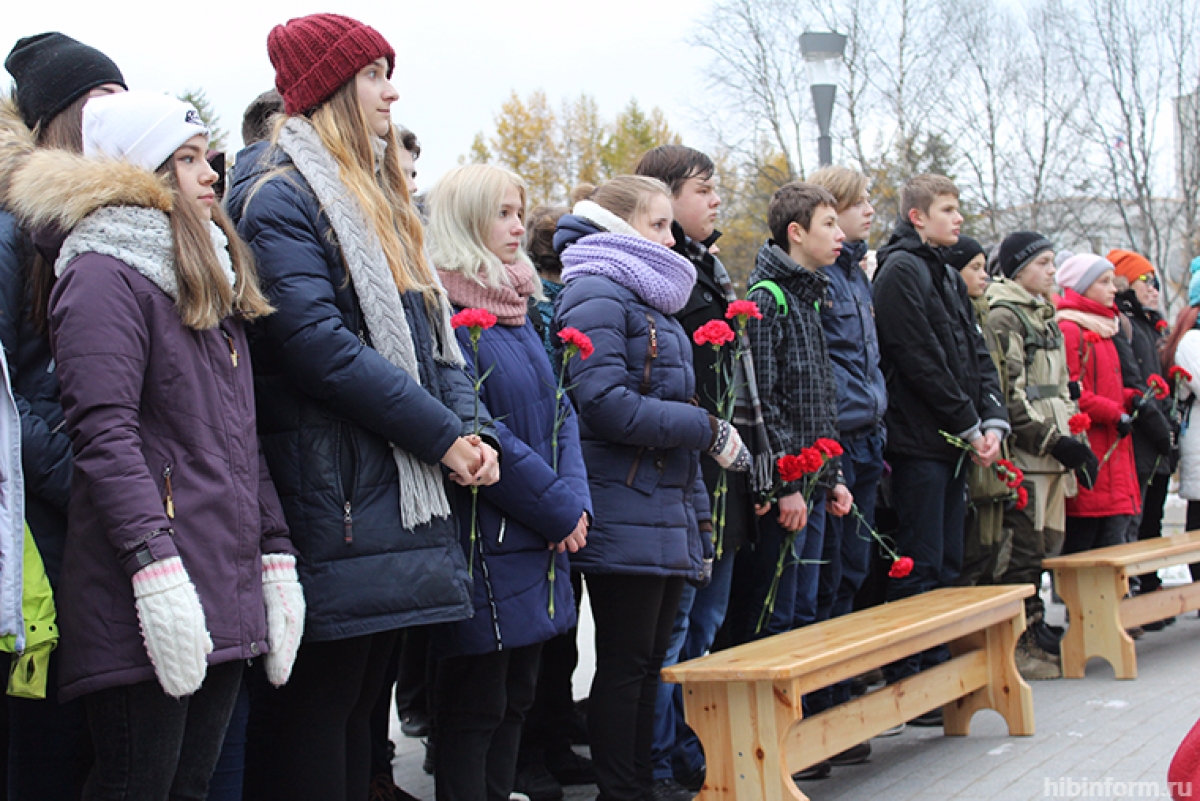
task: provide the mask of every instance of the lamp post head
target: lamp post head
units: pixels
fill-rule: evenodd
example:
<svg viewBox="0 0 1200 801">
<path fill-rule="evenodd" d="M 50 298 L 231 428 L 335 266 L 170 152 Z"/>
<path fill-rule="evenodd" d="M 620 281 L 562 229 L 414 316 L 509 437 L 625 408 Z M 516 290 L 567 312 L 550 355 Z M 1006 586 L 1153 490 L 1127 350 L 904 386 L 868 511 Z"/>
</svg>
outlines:
<svg viewBox="0 0 1200 801">
<path fill-rule="evenodd" d="M 806 31 L 800 35 L 799 40 L 802 56 L 807 63 L 814 108 L 816 112 L 819 132 L 820 155 L 819 160 L 822 166 L 828 166 L 832 160 L 832 142 L 830 136 L 830 125 L 837 87 L 844 68 L 843 57 L 848 36 L 834 32 L 818 32 Z"/>
</svg>

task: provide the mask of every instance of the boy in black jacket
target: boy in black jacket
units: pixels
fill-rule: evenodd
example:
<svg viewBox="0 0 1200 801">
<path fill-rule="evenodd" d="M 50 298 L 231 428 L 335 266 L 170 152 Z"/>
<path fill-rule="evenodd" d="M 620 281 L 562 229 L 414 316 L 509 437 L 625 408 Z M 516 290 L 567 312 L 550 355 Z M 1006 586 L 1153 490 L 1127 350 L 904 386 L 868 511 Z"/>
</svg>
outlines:
<svg viewBox="0 0 1200 801">
<path fill-rule="evenodd" d="M 948 442 L 943 434 L 954 435 L 972 446 L 971 458 L 984 467 L 993 464 L 1009 425 L 998 377 L 970 304 L 962 276 L 946 264 L 943 249 L 956 244 L 963 218 L 958 209 L 958 189 L 947 177 L 924 175 L 908 180 L 901 192 L 901 218 L 888 244 L 881 251 L 873 290 L 883 369 L 889 396 L 886 456 L 892 467 L 892 496 L 899 523 L 895 538 L 899 554 L 913 558 L 915 567 L 907 577 L 889 579 L 887 598 L 895 600 L 956 583 L 962 564 L 967 470 L 959 464 L 966 453 Z M 947 658 L 945 649 L 891 664 L 885 674 L 893 682 Z"/>
</svg>

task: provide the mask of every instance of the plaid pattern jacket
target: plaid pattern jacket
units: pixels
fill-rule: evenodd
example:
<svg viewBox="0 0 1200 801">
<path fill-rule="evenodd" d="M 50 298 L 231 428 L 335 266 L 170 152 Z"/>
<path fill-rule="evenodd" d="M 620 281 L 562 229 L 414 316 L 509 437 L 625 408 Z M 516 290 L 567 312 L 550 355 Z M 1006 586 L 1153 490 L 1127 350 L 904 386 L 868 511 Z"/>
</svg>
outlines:
<svg viewBox="0 0 1200 801">
<path fill-rule="evenodd" d="M 759 251 L 748 284 L 751 288 L 762 281 L 773 281 L 783 292 L 787 307 L 786 313 L 772 293 L 764 288 L 751 291 L 747 297 L 757 304 L 763 316 L 761 320 L 750 319 L 748 329 L 760 398 L 772 453 L 772 461 L 785 454 L 795 454 L 821 437 L 837 439 L 837 389 L 820 316 L 820 308 L 827 300 L 828 279 L 823 273 L 809 271 L 798 265 L 778 246 L 769 240 Z M 822 478 L 822 485 L 832 488 L 840 474 L 840 462 L 835 459 Z M 784 489 L 784 493 L 800 490 L 797 484 Z"/>
</svg>

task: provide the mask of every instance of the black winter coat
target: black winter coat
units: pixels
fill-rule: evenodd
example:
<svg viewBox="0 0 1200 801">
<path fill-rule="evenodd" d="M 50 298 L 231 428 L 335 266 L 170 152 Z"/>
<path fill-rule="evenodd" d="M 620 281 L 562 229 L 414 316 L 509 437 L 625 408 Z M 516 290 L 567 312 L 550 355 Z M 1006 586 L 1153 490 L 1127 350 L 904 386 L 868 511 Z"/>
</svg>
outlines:
<svg viewBox="0 0 1200 801">
<path fill-rule="evenodd" d="M 714 277 L 715 258 L 707 249 L 719 236 L 718 232 L 703 244 L 689 239 L 678 224 L 674 222 L 675 251 L 689 259 L 696 269 L 697 279 L 687 303 L 676 315 L 690 340 L 697 329 L 712 320 L 724 320 L 728 303 L 723 290 Z M 731 553 L 752 533 L 756 524 L 749 474 L 728 472 L 727 480 L 729 494 L 726 509 L 726 526 L 724 536 L 724 548 Z M 692 355 L 699 405 L 716 416 L 717 374 L 714 368 L 717 364 L 717 354 L 711 346 L 692 344 Z M 712 459 L 701 459 L 701 468 L 705 486 L 710 494 L 715 490 L 720 474 L 720 466 Z M 731 368 L 733 349 L 731 345 L 720 350 L 727 368 Z"/>
<path fill-rule="evenodd" d="M 882 365 L 888 392 L 888 408 L 885 419 L 888 430 L 887 455 L 957 462 L 962 452 L 945 441 L 940 430 L 970 441 L 982 428 L 1007 432 L 1009 427 L 999 379 L 960 275 L 945 263 L 941 251 L 923 242 L 910 222 L 900 222 L 887 245 L 879 251 L 879 265 L 873 289 Z"/>
<path fill-rule="evenodd" d="M 1117 307 L 1129 322 L 1131 328 L 1130 347 L 1127 352 L 1123 347 L 1119 350 L 1123 363 L 1123 371 L 1133 373 L 1126 380 L 1126 384 L 1143 391 L 1150 374 L 1162 374 L 1159 346 L 1162 336 L 1156 325 L 1164 319 L 1158 311 L 1145 309 L 1137 299 L 1135 291 L 1131 288 L 1118 294 L 1116 300 Z M 1169 452 L 1163 453 L 1167 443 L 1162 439 L 1170 407 L 1170 399 L 1159 400 L 1151 398 L 1137 419 L 1132 433 L 1137 473 L 1143 486 L 1152 473 L 1166 475 L 1172 472 Z M 1149 408 L 1154 408 L 1161 417 L 1152 420 L 1156 415 Z M 1126 356 L 1132 356 L 1130 363 L 1125 365 Z"/>
<path fill-rule="evenodd" d="M 252 168 L 240 164 L 226 203 L 255 256 L 265 295 L 278 311 L 250 329 L 261 443 L 299 555 L 298 568 L 307 601 L 306 640 L 336 640 L 409 626 L 454 621 L 471 615 L 470 581 L 454 518 L 439 518 L 410 531 L 400 524 L 398 474 L 390 442 L 428 464 L 437 464 L 456 438 L 472 430 L 473 391 L 464 371 L 436 364 L 432 354 L 432 333 L 421 296 L 408 292 L 402 297 L 419 361 L 421 384 L 375 351 L 332 227 L 305 180 L 283 155 L 270 151 Z M 265 173 L 275 167 L 284 170 L 257 186 Z"/>
<path fill-rule="evenodd" d="M 39 332 L 31 320 L 27 273 L 34 256 L 33 245 L 11 215 L 0 210 L 0 341 L 8 362 L 13 394 L 21 419 L 21 447 L 25 489 L 26 518 L 53 587 L 57 588 L 66 536 L 66 516 L 72 470 L 71 442 L 65 428 L 55 361 L 52 356 L 48 334 Z"/>
</svg>

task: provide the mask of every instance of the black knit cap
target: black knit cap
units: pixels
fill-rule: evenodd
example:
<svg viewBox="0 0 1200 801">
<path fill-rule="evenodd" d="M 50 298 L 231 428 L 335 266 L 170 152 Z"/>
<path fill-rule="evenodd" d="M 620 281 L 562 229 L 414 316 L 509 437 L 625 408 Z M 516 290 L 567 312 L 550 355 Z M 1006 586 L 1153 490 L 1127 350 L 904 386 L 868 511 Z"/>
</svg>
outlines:
<svg viewBox="0 0 1200 801">
<path fill-rule="evenodd" d="M 1027 231 L 1018 231 L 1007 236 L 1001 243 L 999 253 L 999 265 L 1004 276 L 1011 279 L 1040 254 L 1046 251 L 1055 249 L 1053 243 L 1047 238 L 1039 233 Z"/>
<path fill-rule="evenodd" d="M 20 39 L 5 59 L 5 67 L 15 81 L 17 105 L 24 122 L 31 129 L 47 123 L 77 99 L 95 87 L 111 83 L 127 88 L 123 75 L 114 62 L 101 52 L 61 33 L 49 32 Z"/>
<path fill-rule="evenodd" d="M 945 248 L 947 263 L 957 271 L 964 269 L 977 255 L 984 254 L 984 250 L 978 241 L 968 236 L 960 235 L 956 244 Z"/>
</svg>

